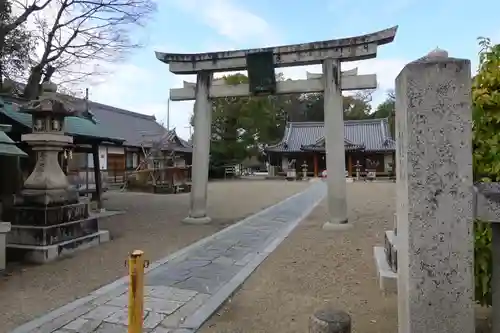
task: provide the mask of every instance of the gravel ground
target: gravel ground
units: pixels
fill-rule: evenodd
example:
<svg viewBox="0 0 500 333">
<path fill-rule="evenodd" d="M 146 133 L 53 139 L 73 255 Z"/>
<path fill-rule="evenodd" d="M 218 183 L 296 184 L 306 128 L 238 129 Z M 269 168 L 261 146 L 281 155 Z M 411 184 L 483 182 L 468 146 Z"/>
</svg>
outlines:
<svg viewBox="0 0 500 333">
<path fill-rule="evenodd" d="M 305 182 L 262 181 L 226 181 L 209 183 L 209 195 L 208 211 L 213 220 L 210 225 L 196 226 L 180 224 L 180 220 L 187 215 L 189 207 L 189 194 L 165 195 L 109 192 L 104 205 L 108 209 L 127 210 L 125 214 L 102 220 L 100 228 L 110 230 L 112 241 L 95 248 L 80 252 L 66 259 L 40 266 L 23 266 L 11 265 L 0 281 L 0 332 L 7 332 L 15 327 L 76 299 L 85 296 L 92 291 L 125 275 L 127 271 L 123 264 L 129 251 L 138 248 L 144 250 L 147 258 L 152 261 L 162 258 L 247 216 L 303 190 L 310 184 Z"/>
<path fill-rule="evenodd" d="M 320 228 L 327 219 L 326 203 L 319 205 L 266 260 L 251 276 L 242 287 L 201 329 L 201 333 L 266 333 L 303 333 L 308 332 L 308 317 L 317 310 L 326 306 L 330 306 L 347 311 L 351 315 L 353 323 L 353 332 L 368 333 L 380 332 L 387 333 L 397 332 L 397 308 L 396 295 L 385 297 L 378 288 L 373 252 L 373 245 L 383 244 L 383 231 L 393 227 L 393 215 L 395 208 L 394 183 L 348 183 L 349 218 L 354 227 L 345 232 L 325 232 Z"/>
</svg>

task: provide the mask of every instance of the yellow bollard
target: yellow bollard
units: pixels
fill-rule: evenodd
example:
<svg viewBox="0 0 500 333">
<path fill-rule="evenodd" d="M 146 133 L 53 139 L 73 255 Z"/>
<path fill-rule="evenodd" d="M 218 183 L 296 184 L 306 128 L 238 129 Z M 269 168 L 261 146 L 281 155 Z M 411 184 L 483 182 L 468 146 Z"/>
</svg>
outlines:
<svg viewBox="0 0 500 333">
<path fill-rule="evenodd" d="M 128 325 L 128 333 L 142 333 L 143 319 L 144 283 L 144 269 L 147 263 L 143 258 L 144 252 L 140 250 L 134 250 L 129 256 L 128 262 L 130 279 L 129 286 L 129 303 L 128 318 L 129 316 Z"/>
</svg>

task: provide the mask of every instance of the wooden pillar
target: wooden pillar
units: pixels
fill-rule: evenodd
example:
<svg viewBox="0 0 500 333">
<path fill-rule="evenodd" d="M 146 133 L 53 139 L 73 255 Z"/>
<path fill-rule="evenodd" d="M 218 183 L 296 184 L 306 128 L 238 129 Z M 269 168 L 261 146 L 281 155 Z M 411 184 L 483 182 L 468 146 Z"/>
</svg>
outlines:
<svg viewBox="0 0 500 333">
<path fill-rule="evenodd" d="M 396 154 L 395 150 L 392 154 L 392 171 L 393 175 L 396 175 Z"/>
<path fill-rule="evenodd" d="M 95 191 L 92 199 L 97 202 L 97 205 L 98 209 L 102 209 L 102 184 L 100 168 L 99 149 L 99 148 L 98 144 L 93 144 L 92 147 L 93 164 L 94 170 L 95 187 Z"/>
<path fill-rule="evenodd" d="M 319 169 L 318 166 L 318 153 L 314 153 L 313 156 L 314 172 L 314 177 L 318 177 L 318 172 L 319 174 L 318 169 Z"/>
<path fill-rule="evenodd" d="M 352 177 L 353 173 L 352 168 L 353 164 L 352 163 L 352 156 L 350 152 L 346 153 L 348 154 L 348 173 L 349 177 Z"/>
</svg>

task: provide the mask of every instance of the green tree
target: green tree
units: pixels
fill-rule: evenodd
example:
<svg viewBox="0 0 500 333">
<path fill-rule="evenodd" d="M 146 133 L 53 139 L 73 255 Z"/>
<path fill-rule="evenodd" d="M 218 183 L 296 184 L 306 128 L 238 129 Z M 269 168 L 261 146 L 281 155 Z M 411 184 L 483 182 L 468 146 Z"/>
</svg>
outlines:
<svg viewBox="0 0 500 333">
<path fill-rule="evenodd" d="M 285 107 L 290 100 L 285 96 L 276 96 L 249 97 L 237 98 L 232 97 L 213 99 L 212 113 L 211 163 L 212 169 L 217 169 L 226 164 L 239 163 L 246 158 L 259 155 L 261 148 L 266 144 L 273 143 L 282 138 L 286 121 Z M 243 83 L 248 83 L 248 77 L 242 74 L 235 74 L 224 77 L 226 84 L 233 85 Z M 277 80 L 283 80 L 283 75 L 278 75 Z M 190 124 L 195 125 L 193 116 Z"/>
<path fill-rule="evenodd" d="M 372 114 L 373 118 L 387 118 L 392 117 L 395 111 L 395 95 L 393 90 L 389 90 L 387 93 L 386 99 L 380 104 L 377 107 L 374 113 Z"/>
<path fill-rule="evenodd" d="M 324 101 L 322 93 L 311 93 L 307 94 L 299 95 L 298 100 L 299 101 L 292 104 L 294 109 L 292 110 L 286 109 L 291 121 L 324 121 Z M 344 119 L 349 120 L 353 120 L 366 119 L 370 118 L 371 105 L 370 104 L 372 91 L 368 91 L 366 92 L 358 92 L 352 95 L 347 96 L 343 96 L 343 105 Z"/>
<path fill-rule="evenodd" d="M 220 98 L 213 100 L 212 111 L 211 165 L 213 169 L 225 164 L 238 163 L 249 157 L 260 157 L 261 150 L 267 144 L 272 144 L 282 139 L 286 121 L 324 121 L 323 93 L 309 94 L 274 95 L 265 96 L 234 98 L 235 97 Z M 349 119 L 362 119 L 369 118 L 371 92 L 367 92 L 344 97 L 344 118 Z M 248 77 L 242 74 L 235 74 L 224 77 L 226 84 L 233 85 L 244 83 L 248 83 Z M 277 74 L 277 81 L 285 80 L 282 74 Z M 190 123 L 194 125 L 193 116 Z"/>
<path fill-rule="evenodd" d="M 370 118 L 371 107 L 370 103 L 372 99 L 372 91 L 361 91 L 354 94 L 355 95 L 343 96 L 344 120 L 355 120 L 366 119 Z"/>
<path fill-rule="evenodd" d="M 0 1 L 0 91 L 3 90 L 3 78 L 19 79 L 24 75 L 30 64 L 30 57 L 34 50 L 35 45 L 33 37 L 26 28 L 24 23 L 28 15 L 42 7 L 27 7 L 21 16 L 15 17 L 12 12 L 12 3 L 9 1 Z"/>
<path fill-rule="evenodd" d="M 391 135 L 394 139 L 395 135 L 395 94 L 393 90 L 388 90 L 386 98 L 381 104 L 379 104 L 376 109 L 372 114 L 372 118 L 389 118 L 389 124 Z"/>
<path fill-rule="evenodd" d="M 500 181 L 500 64 L 500 45 L 493 45 L 489 39 L 479 38 L 479 44 L 481 48 L 479 59 L 479 69 L 477 74 L 473 79 L 472 87 L 473 109 L 473 160 L 474 180 L 487 182 L 492 181 L 496 182 Z M 483 305 L 491 305 L 491 282 L 492 266 L 491 243 L 492 236 L 490 226 L 486 223 L 477 220 L 474 225 L 475 231 L 475 256 L 474 260 L 475 272 L 475 297 L 477 302 Z"/>
</svg>

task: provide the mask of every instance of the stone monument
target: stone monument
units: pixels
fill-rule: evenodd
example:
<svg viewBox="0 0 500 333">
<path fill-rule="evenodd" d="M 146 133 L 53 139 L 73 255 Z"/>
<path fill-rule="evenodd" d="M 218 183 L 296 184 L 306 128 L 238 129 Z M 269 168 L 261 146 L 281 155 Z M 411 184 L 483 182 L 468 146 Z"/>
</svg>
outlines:
<svg viewBox="0 0 500 333">
<path fill-rule="evenodd" d="M 65 118 L 74 114 L 56 94 L 57 86 L 51 83 L 43 83 L 41 96 L 27 104 L 21 111 L 32 114 L 32 133 L 23 135 L 21 139 L 29 145 L 37 158 L 36 164 L 32 172 L 25 182 L 21 194 L 16 203 L 5 215 L 9 217 L 12 222 L 12 229 L 7 238 L 7 245 L 8 253 L 34 263 L 42 263 L 50 261 L 81 248 L 85 248 L 109 240 L 109 233 L 105 231 L 100 231 L 97 218 L 90 215 L 89 203 L 80 201 L 77 190 L 70 187 L 67 177 L 62 170 L 58 160 L 59 153 L 73 142 L 73 137 L 65 135 Z"/>
<path fill-rule="evenodd" d="M 397 135 L 396 170 L 397 228 L 392 232 L 386 232 L 385 261 L 383 248 L 374 248 L 380 277 L 383 272 L 387 281 L 392 270 L 393 282 L 397 282 L 399 332 L 404 333 L 473 333 L 475 326 L 473 301 L 474 291 L 473 263 L 474 255 L 473 224 L 475 203 L 472 179 L 472 148 L 471 69 L 469 60 L 450 58 L 446 51 L 436 50 L 424 57 L 406 65 L 396 79 L 396 131 Z M 389 268 L 384 273 L 384 265 Z"/>
</svg>

